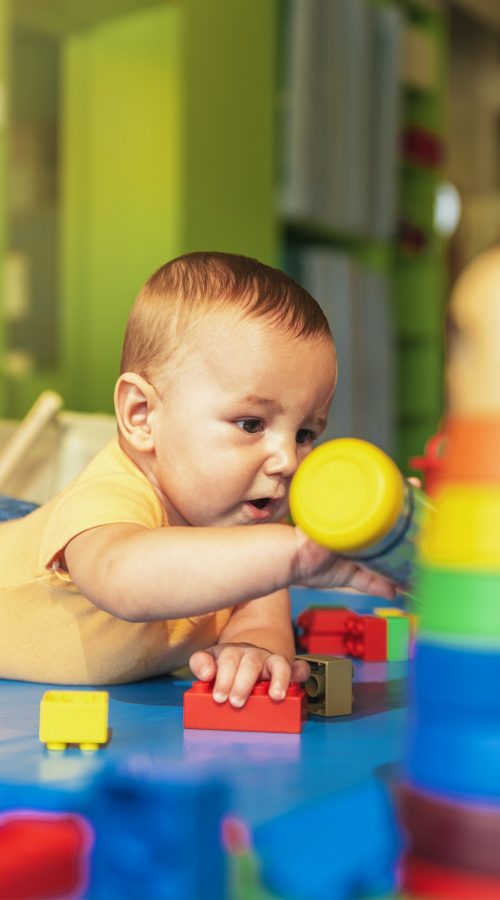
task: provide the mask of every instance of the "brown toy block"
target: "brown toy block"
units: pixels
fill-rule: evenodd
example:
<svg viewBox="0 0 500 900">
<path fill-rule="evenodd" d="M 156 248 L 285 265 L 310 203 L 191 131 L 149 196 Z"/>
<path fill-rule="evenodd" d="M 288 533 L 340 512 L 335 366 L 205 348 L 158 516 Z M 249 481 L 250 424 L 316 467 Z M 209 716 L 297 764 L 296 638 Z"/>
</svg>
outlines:
<svg viewBox="0 0 500 900">
<path fill-rule="evenodd" d="M 352 714 L 353 696 L 352 688 L 353 670 L 353 664 L 349 659 L 327 655 L 315 656 L 301 655 L 297 658 L 306 660 L 310 664 L 311 674 L 305 685 L 308 709 L 310 713 L 327 717 L 347 715 Z"/>
</svg>

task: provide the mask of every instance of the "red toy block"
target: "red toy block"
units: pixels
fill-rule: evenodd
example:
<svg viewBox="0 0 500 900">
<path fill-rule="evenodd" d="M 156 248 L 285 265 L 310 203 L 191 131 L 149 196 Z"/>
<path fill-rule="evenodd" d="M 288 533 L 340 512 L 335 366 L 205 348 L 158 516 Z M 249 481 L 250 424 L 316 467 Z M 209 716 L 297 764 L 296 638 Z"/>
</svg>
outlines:
<svg viewBox="0 0 500 900">
<path fill-rule="evenodd" d="M 275 701 L 268 696 L 269 682 L 258 682 L 244 706 L 240 708 L 233 707 L 228 701 L 222 704 L 215 702 L 212 695 L 213 682 L 195 681 L 184 695 L 184 728 L 189 729 L 198 729 L 285 733 L 300 733 L 307 717 L 307 694 L 298 684 L 290 684 L 284 701 Z"/>
<path fill-rule="evenodd" d="M 344 607 L 311 607 L 300 613 L 297 619 L 298 626 L 308 633 L 321 634 L 343 634 L 347 623 L 356 613 L 349 609 Z"/>
<path fill-rule="evenodd" d="M 313 654 L 348 655 L 368 661 L 387 661 L 388 643 L 388 625 L 385 617 L 373 615 L 361 615 L 347 608 L 339 607 L 313 607 L 298 615 L 297 623 L 305 632 L 298 637 L 300 645 L 306 653 Z"/>
<path fill-rule="evenodd" d="M 88 857 L 92 843 L 92 831 L 88 822 L 79 815 L 20 811 L 0 815 L 0 900 L 41 900 L 61 898 L 77 898 L 82 896 L 88 882 Z"/>
<path fill-rule="evenodd" d="M 347 624 L 345 639 L 345 647 L 348 655 L 368 661 L 385 661 L 387 657 L 387 619 L 374 615 L 364 615 L 351 618 Z"/>
<path fill-rule="evenodd" d="M 347 656 L 344 634 L 324 634 L 308 633 L 299 637 L 300 650 L 311 655 L 322 655 L 343 656 Z"/>
<path fill-rule="evenodd" d="M 307 653 L 314 654 L 346 655 L 344 637 L 347 623 L 354 614 L 350 609 L 343 607 L 311 607 L 300 614 L 297 619 L 297 624 L 303 632 L 298 638 L 300 647 Z"/>
<path fill-rule="evenodd" d="M 500 878 L 452 867 L 440 865 L 411 853 L 405 856 L 402 862 L 402 888 L 412 896 L 419 897 L 440 898 L 440 900 L 497 900 L 500 896 Z"/>
</svg>

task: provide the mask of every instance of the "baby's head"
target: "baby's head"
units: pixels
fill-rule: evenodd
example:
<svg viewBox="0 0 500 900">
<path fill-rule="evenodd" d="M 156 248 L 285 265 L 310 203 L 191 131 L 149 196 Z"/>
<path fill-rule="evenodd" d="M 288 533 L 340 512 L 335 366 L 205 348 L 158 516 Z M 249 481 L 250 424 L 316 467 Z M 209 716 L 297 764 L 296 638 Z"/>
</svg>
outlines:
<svg viewBox="0 0 500 900">
<path fill-rule="evenodd" d="M 190 351 L 190 337 L 194 337 L 200 328 L 205 329 L 211 317 L 223 315 L 263 319 L 271 326 L 297 337 L 323 337 L 331 341 L 332 337 L 326 317 L 318 304 L 302 286 L 281 271 L 248 257 L 223 252 L 194 252 L 179 257 L 163 265 L 149 278 L 135 300 L 128 322 L 123 345 L 120 372 L 132 371 L 155 383 L 169 377 Z"/>
<path fill-rule="evenodd" d="M 335 348 L 328 323 L 319 305 L 304 288 L 282 272 L 248 257 L 216 252 L 189 253 L 166 264 L 151 276 L 137 297 L 127 326 L 115 399 L 121 444 L 150 480 L 167 509 L 170 523 L 204 525 L 275 521 L 286 513 L 286 501 L 290 477 L 323 429 L 336 382 Z"/>
</svg>

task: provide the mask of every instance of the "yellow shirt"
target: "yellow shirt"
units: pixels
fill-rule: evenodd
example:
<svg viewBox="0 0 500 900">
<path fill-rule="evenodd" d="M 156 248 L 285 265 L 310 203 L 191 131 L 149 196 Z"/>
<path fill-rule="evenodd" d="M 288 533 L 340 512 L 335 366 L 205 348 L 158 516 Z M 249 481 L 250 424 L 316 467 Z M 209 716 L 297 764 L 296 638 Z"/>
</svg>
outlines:
<svg viewBox="0 0 500 900">
<path fill-rule="evenodd" d="M 99 609 L 79 592 L 67 572 L 58 568 L 58 558 L 70 540 L 83 531 L 100 525 L 121 522 L 133 522 L 148 528 L 168 526 L 166 513 L 149 481 L 126 455 L 115 438 L 100 452 L 81 474 L 49 502 L 24 518 L 0 523 L 0 678 L 67 684 L 108 684 L 134 681 L 171 671 L 186 664 L 191 653 L 216 642 L 231 613 L 231 609 L 196 617 L 143 623 L 127 622 Z"/>
</svg>

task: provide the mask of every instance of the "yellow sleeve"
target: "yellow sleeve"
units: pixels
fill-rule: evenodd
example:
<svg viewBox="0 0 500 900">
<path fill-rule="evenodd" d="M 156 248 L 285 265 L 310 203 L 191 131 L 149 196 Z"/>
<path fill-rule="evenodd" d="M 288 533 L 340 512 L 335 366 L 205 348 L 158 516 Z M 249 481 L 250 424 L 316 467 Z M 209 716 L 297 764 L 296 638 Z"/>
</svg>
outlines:
<svg viewBox="0 0 500 900">
<path fill-rule="evenodd" d="M 163 509 L 151 486 L 141 479 L 132 477 L 127 473 L 117 473 L 111 478 L 107 475 L 99 475 L 86 480 L 78 479 L 51 503 L 52 508 L 47 517 L 40 545 L 39 568 L 57 570 L 57 563 L 68 542 L 81 533 L 92 528 L 108 524 L 121 523 L 135 523 L 146 528 L 155 528 L 167 524 Z M 67 573 L 60 571 L 61 578 L 68 578 Z"/>
</svg>

